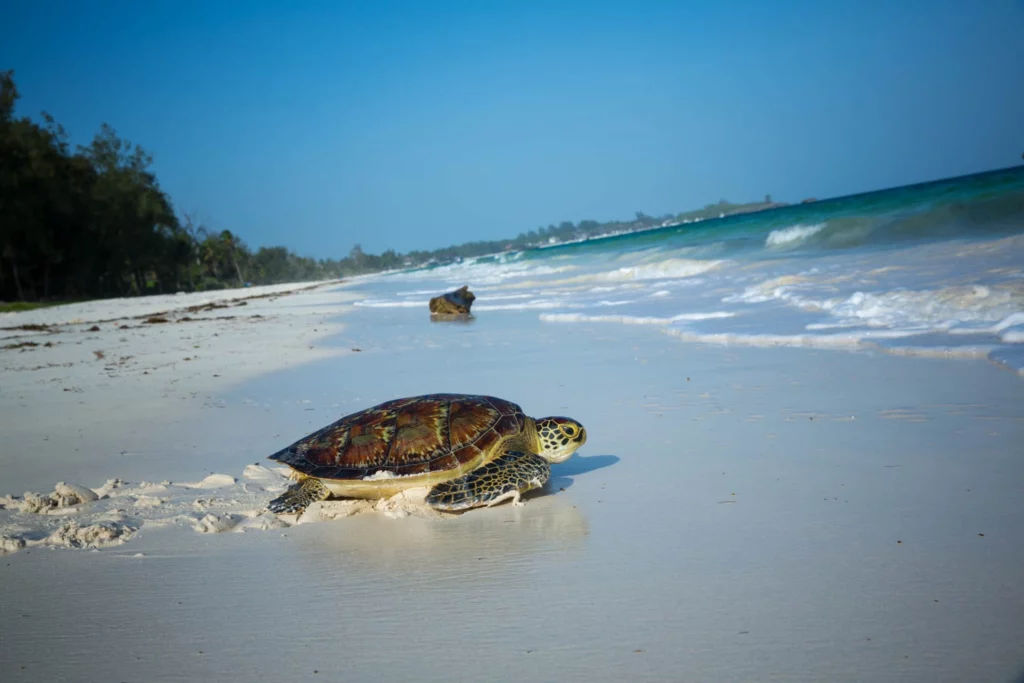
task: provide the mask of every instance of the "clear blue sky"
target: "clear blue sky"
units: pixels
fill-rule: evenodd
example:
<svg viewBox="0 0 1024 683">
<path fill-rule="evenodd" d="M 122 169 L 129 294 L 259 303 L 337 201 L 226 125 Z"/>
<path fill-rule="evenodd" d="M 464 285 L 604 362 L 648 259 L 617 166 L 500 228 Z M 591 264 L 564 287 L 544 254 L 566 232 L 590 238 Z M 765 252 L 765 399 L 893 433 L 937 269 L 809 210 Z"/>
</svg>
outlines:
<svg viewBox="0 0 1024 683">
<path fill-rule="evenodd" d="M 1016 165 L 1024 148 L 1024 0 L 805 2 L 408 2 L 97 2 L 21 2 L 4 6 L 0 68 L 13 68 L 22 95 L 20 114 L 48 111 L 82 144 L 105 122 L 155 155 L 155 171 L 179 212 L 195 212 L 215 228 L 236 231 L 252 246 L 283 244 L 307 256 L 343 256 L 357 241 L 366 250 L 432 248 L 469 240 L 508 237 L 555 221 L 630 217 L 638 210 L 657 215 L 693 208 L 724 197 L 731 200 L 820 198 Z"/>
</svg>

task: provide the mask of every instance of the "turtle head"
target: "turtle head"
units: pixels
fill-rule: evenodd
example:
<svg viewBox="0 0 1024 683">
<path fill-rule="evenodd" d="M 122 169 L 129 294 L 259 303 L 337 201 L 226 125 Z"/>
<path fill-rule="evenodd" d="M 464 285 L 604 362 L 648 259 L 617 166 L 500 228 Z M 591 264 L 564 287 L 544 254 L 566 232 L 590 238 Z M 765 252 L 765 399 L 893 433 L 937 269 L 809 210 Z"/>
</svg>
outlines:
<svg viewBox="0 0 1024 683">
<path fill-rule="evenodd" d="M 580 423 L 570 418 L 564 417 L 546 417 L 536 421 L 536 427 L 538 442 L 538 455 L 553 463 L 564 462 L 586 441 L 586 431 Z"/>
</svg>

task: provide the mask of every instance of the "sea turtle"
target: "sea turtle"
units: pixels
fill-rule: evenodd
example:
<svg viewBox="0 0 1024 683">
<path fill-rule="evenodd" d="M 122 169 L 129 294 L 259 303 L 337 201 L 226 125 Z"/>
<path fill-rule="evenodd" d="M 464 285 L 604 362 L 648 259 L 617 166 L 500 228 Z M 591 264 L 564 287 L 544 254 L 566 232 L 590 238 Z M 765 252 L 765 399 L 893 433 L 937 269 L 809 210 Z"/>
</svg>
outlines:
<svg viewBox="0 0 1024 683">
<path fill-rule="evenodd" d="M 386 498 L 413 487 L 431 487 L 425 502 L 438 510 L 458 511 L 511 499 L 514 505 L 522 505 L 520 494 L 544 485 L 550 476 L 550 464 L 564 461 L 586 441 L 586 431 L 580 423 L 565 417 L 530 418 L 516 404 L 499 398 L 479 395 L 431 394 L 389 401 L 344 417 L 268 457 L 291 467 L 297 483 L 267 505 L 273 513 L 301 513 L 309 504 L 332 497 L 373 499 Z"/>
</svg>

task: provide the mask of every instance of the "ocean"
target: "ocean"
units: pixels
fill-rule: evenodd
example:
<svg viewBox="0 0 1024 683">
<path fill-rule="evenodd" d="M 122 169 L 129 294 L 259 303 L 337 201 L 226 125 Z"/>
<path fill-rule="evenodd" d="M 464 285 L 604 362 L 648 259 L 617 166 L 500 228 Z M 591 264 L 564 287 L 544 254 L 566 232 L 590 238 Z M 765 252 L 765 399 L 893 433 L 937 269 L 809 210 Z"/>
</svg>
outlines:
<svg viewBox="0 0 1024 683">
<path fill-rule="evenodd" d="M 479 321 L 494 315 L 527 314 L 548 325 L 645 325 L 663 332 L 667 343 L 802 347 L 853 350 L 873 349 L 898 354 L 987 359 L 1022 374 L 1024 366 L 1024 166 L 1002 170 L 570 244 L 478 257 L 458 263 L 369 276 L 348 287 L 361 295 L 355 305 L 381 322 L 385 313 L 423 315 L 430 297 L 466 284 L 478 296 L 472 310 Z"/>
<path fill-rule="evenodd" d="M 293 680 L 298 672 L 327 680 L 376 680 L 386 660 L 390 679 L 425 682 L 480 679 L 480 664 L 530 680 L 619 681 L 746 680 L 929 682 L 1022 680 L 1023 560 L 1024 413 L 1020 377 L 984 360 L 1020 370 L 1024 168 L 691 225 L 307 287 L 287 286 L 89 302 L 9 314 L 7 335 L 36 342 L 0 354 L 0 602 L 1 680 L 12 683 L 45 680 Z M 588 442 L 519 507 L 505 504 L 444 519 L 400 501 L 326 501 L 296 525 L 263 511 L 288 483 L 265 457 L 343 416 L 390 399 L 433 392 L 486 393 L 517 402 L 530 416 L 568 415 L 587 427 Z M 465 284 L 478 294 L 470 324 L 432 324 L 427 299 Z M 272 623 L 278 647 L 257 648 Z M 450 657 L 453 642 L 480 657 Z M 362 657 L 338 658 L 338 642 Z M 943 358 L 906 358 L 889 353 L 926 353 Z M 141 323 L 158 313 L 174 323 Z"/>
</svg>

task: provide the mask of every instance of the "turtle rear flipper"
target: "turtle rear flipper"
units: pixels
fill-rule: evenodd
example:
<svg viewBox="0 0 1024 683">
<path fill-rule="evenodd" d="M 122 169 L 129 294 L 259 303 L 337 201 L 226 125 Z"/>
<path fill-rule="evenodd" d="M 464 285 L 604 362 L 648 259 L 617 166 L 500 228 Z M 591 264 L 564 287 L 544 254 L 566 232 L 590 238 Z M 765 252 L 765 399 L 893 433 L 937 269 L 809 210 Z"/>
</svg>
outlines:
<svg viewBox="0 0 1024 683">
<path fill-rule="evenodd" d="M 505 451 L 502 455 L 459 478 L 444 482 L 435 486 L 426 497 L 426 501 L 432 508 L 448 511 L 459 511 L 483 505 L 490 506 L 511 498 L 514 505 L 523 505 L 519 498 L 522 493 L 543 486 L 550 477 L 550 465 L 545 459 L 535 454 L 519 451 Z"/>
<path fill-rule="evenodd" d="M 306 477 L 299 482 L 291 486 L 281 495 L 268 503 L 267 509 L 271 512 L 277 514 L 301 514 L 308 506 L 314 502 L 325 500 L 330 497 L 330 492 L 320 479 L 312 477 Z"/>
</svg>

